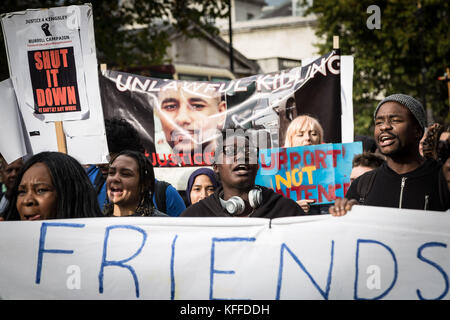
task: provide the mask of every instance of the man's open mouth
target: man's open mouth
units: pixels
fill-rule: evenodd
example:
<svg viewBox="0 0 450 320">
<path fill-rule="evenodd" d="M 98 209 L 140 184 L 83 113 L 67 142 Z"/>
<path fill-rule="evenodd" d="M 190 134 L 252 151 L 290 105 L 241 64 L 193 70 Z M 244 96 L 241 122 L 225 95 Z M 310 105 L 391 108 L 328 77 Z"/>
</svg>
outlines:
<svg viewBox="0 0 450 320">
<path fill-rule="evenodd" d="M 391 135 L 381 135 L 378 140 L 379 140 L 379 145 L 382 147 L 388 146 L 394 143 L 395 141 L 395 136 Z"/>
<path fill-rule="evenodd" d="M 236 166 L 235 166 L 232 171 L 239 175 L 244 175 L 248 174 L 248 173 L 250 169 L 248 165 L 246 164 L 240 164 Z"/>
</svg>

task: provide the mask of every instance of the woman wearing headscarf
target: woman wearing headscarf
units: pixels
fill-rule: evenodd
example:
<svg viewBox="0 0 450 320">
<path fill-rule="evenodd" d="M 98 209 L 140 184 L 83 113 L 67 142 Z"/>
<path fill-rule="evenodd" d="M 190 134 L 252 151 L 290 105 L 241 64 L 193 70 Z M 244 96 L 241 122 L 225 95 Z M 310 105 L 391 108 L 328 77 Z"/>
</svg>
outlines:
<svg viewBox="0 0 450 320">
<path fill-rule="evenodd" d="M 186 197 L 189 206 L 211 195 L 220 185 L 213 170 L 208 168 L 199 168 L 193 172 L 190 176 L 188 180 L 186 191 Z"/>
</svg>

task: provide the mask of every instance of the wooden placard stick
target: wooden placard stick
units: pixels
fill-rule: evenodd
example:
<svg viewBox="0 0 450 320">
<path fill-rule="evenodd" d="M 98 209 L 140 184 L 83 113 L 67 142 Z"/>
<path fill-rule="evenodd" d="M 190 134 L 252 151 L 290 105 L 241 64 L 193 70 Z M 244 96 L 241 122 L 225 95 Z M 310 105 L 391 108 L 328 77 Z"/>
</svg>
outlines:
<svg viewBox="0 0 450 320">
<path fill-rule="evenodd" d="M 61 121 L 56 121 L 55 123 L 55 127 L 57 140 L 58 152 L 64 153 L 67 154 L 67 149 L 65 136 L 63 128 L 63 122 Z"/>
<path fill-rule="evenodd" d="M 450 80 L 449 82 L 450 74 L 450 68 L 446 68 L 446 78 L 448 90 L 449 108 L 450 108 Z"/>
<path fill-rule="evenodd" d="M 339 36 L 335 35 L 334 37 L 333 35 L 333 49 L 339 49 Z"/>
</svg>

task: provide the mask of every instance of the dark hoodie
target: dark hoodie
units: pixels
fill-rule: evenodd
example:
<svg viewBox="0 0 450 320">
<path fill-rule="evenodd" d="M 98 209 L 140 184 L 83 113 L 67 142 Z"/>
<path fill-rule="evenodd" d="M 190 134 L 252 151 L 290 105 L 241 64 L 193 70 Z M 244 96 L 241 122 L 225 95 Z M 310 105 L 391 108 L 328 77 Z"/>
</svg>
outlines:
<svg viewBox="0 0 450 320">
<path fill-rule="evenodd" d="M 375 169 L 376 173 L 372 186 L 364 201 L 363 205 L 400 208 L 424 210 L 444 211 L 450 208 L 450 199 L 448 187 L 442 172 L 442 166 L 436 161 L 432 159 L 427 159 L 421 166 L 414 170 L 405 174 L 398 174 L 389 167 L 385 161 L 379 168 Z M 362 176 L 353 181 L 346 195 L 346 198 L 360 200 L 360 196 L 357 186 Z M 363 175 L 371 174 L 371 171 Z"/>
<path fill-rule="evenodd" d="M 262 195 L 263 203 L 257 208 L 253 212 L 249 217 L 272 218 L 306 215 L 301 208 L 295 201 L 284 197 L 265 187 L 260 187 L 263 193 Z M 210 196 L 187 208 L 181 215 L 181 217 L 229 217 L 231 216 L 221 205 L 219 198 L 219 194 L 224 190 L 221 186 Z"/>
</svg>

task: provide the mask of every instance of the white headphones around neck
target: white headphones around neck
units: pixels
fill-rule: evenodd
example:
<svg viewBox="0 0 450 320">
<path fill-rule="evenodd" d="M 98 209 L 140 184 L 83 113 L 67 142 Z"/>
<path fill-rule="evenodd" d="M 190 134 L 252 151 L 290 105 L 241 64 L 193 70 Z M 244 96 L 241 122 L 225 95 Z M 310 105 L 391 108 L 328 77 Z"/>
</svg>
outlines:
<svg viewBox="0 0 450 320">
<path fill-rule="evenodd" d="M 227 200 L 222 200 L 223 194 L 223 190 L 219 195 L 220 202 L 222 207 L 231 215 L 238 215 L 244 212 L 245 208 L 245 203 L 243 199 L 237 196 L 234 196 Z M 262 189 L 256 186 L 255 188 L 249 191 L 248 195 L 250 206 L 255 209 L 261 205 L 262 201 Z"/>
</svg>

